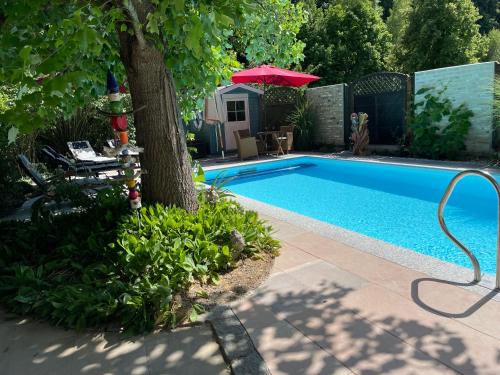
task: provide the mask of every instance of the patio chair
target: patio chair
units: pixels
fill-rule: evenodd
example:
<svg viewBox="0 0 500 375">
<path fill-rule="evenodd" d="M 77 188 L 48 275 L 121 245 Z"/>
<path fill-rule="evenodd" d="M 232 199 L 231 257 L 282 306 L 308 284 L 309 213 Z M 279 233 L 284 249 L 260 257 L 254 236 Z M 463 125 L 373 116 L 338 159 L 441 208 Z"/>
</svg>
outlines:
<svg viewBox="0 0 500 375">
<path fill-rule="evenodd" d="M 293 126 L 281 126 L 280 129 L 280 133 L 278 138 L 282 141 L 282 148 L 283 150 L 286 154 L 293 149 Z"/>
<path fill-rule="evenodd" d="M 91 174 L 96 175 L 100 172 L 120 170 L 121 166 L 113 157 L 113 161 L 106 162 L 80 161 L 73 161 L 69 159 L 64 155 L 59 153 L 49 146 L 44 146 L 41 151 L 47 163 L 53 168 L 61 168 L 69 174 L 77 175 L 87 175 Z"/>
<path fill-rule="evenodd" d="M 116 162 L 115 158 L 97 155 L 93 149 L 88 141 L 85 140 L 81 141 L 77 141 L 67 142 L 68 147 L 71 153 L 75 159 L 79 161 L 99 163 L 103 163 Z"/>
<path fill-rule="evenodd" d="M 20 167 L 40 189 L 43 193 L 47 193 L 50 189 L 49 189 L 53 182 L 54 178 L 46 179 L 36 168 L 23 153 L 17 156 L 17 161 Z M 95 178 L 86 178 L 76 179 L 71 182 L 83 187 L 92 186 L 94 187 L 99 186 L 106 186 L 107 182 L 98 178 L 94 177 Z"/>
<path fill-rule="evenodd" d="M 279 131 L 272 131 L 272 138 L 273 146 L 272 148 L 276 154 L 277 158 L 281 155 L 287 154 L 292 149 L 293 141 L 293 126 L 281 126 Z"/>
<path fill-rule="evenodd" d="M 42 207 L 53 212 L 71 212 L 78 209 L 75 207 L 68 207 L 68 202 L 61 200 L 55 187 L 55 183 L 58 176 L 47 179 L 38 171 L 25 155 L 21 154 L 17 156 L 17 161 L 20 167 L 31 179 L 35 183 L 39 189 L 39 194 L 27 200 L 17 212 L 7 220 L 29 220 L 30 216 L 32 220 L 40 214 Z M 91 178 L 85 178 L 75 179 L 67 183 L 79 188 L 80 193 L 89 197 L 95 196 L 98 190 L 111 188 L 108 180 L 103 180 L 96 177 Z"/>
<path fill-rule="evenodd" d="M 251 136 L 249 129 L 243 130 L 237 130 L 233 131 L 234 136 L 236 141 L 238 151 L 238 155 L 241 160 L 251 157 L 258 157 L 259 155 L 256 138 Z"/>
<path fill-rule="evenodd" d="M 23 153 L 17 156 L 17 161 L 19 166 L 30 178 L 43 192 L 48 190 L 49 183 L 38 171 Z"/>
</svg>

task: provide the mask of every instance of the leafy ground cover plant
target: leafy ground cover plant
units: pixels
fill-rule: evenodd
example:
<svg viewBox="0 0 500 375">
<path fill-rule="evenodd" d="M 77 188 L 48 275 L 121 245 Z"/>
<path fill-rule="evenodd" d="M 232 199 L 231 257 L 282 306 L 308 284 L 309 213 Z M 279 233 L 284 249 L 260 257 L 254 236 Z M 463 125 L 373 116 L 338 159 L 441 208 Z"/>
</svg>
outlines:
<svg viewBox="0 0 500 375">
<path fill-rule="evenodd" d="M 464 103 L 456 106 L 445 95 L 446 89 L 435 91 L 431 88 L 421 88 L 415 95 L 424 95 L 423 99 L 417 102 L 414 106 L 414 113 L 409 122 L 409 138 L 410 142 L 409 149 L 410 153 L 415 156 L 436 159 L 447 159 L 454 160 L 466 149 L 465 140 L 471 126 L 471 119 L 474 114 Z"/>
<path fill-rule="evenodd" d="M 0 222 L 0 300 L 9 310 L 23 314 L 30 314 L 62 326 L 79 328 L 108 325 L 116 325 L 130 332 L 148 331 L 158 326 L 173 326 L 179 320 L 174 303 L 195 279 L 204 283 L 217 282 L 219 274 L 234 267 L 239 259 L 265 251 L 275 252 L 280 244 L 270 236 L 271 230 L 254 212 L 244 210 L 234 201 L 222 197 L 216 204 L 208 202 L 203 193 L 199 194 L 199 211 L 192 213 L 177 207 L 165 207 L 159 204 L 141 208 L 141 225 L 136 214 L 129 211 L 126 200 L 122 198 L 120 190 L 102 190 L 84 211 L 67 215 L 42 214 L 29 223 Z M 240 232 L 245 244 L 243 249 L 236 249 L 231 240 L 231 233 Z"/>
</svg>

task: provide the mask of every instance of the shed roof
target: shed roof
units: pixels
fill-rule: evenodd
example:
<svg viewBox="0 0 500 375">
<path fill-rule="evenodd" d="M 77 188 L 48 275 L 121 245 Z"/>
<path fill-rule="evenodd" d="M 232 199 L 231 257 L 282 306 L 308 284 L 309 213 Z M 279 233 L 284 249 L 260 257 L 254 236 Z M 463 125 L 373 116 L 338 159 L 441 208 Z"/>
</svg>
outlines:
<svg viewBox="0 0 500 375">
<path fill-rule="evenodd" d="M 241 88 L 261 95 L 265 92 L 264 91 L 247 85 L 245 84 L 240 83 L 238 84 L 234 84 L 226 86 L 222 86 L 218 88 L 217 88 L 216 92 L 221 95 L 224 94 L 228 93 L 238 88 Z"/>
</svg>

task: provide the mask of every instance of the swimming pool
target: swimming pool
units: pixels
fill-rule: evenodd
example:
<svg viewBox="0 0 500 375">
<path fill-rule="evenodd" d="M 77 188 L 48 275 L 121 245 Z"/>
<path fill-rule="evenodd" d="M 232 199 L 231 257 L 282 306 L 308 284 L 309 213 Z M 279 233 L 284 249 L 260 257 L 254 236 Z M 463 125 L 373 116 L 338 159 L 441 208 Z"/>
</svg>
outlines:
<svg viewBox="0 0 500 375">
<path fill-rule="evenodd" d="M 217 177 L 228 180 L 225 186 L 231 192 L 319 220 L 449 262 L 471 268 L 470 260 L 442 233 L 437 220 L 437 207 L 446 187 L 457 171 L 442 169 L 309 157 L 289 159 L 207 171 L 206 176 L 208 184 Z M 494 274 L 496 262 L 496 230 L 497 200 L 493 187 L 486 181 L 476 176 L 467 177 L 458 184 L 446 208 L 444 217 L 449 228 L 478 258 L 483 272 Z"/>
</svg>

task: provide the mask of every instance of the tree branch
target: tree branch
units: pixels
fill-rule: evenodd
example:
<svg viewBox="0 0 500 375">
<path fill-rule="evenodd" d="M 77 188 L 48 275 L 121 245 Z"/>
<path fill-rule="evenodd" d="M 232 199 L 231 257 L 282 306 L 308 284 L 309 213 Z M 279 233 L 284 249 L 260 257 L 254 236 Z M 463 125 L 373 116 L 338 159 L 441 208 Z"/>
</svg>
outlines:
<svg viewBox="0 0 500 375">
<path fill-rule="evenodd" d="M 141 23 L 139 19 L 138 15 L 133 3 L 132 4 L 132 0 L 123 0 L 123 4 L 129 15 L 131 19 L 134 32 L 140 47 L 142 48 L 146 46 L 146 43 L 144 35 L 142 31 Z"/>
</svg>

